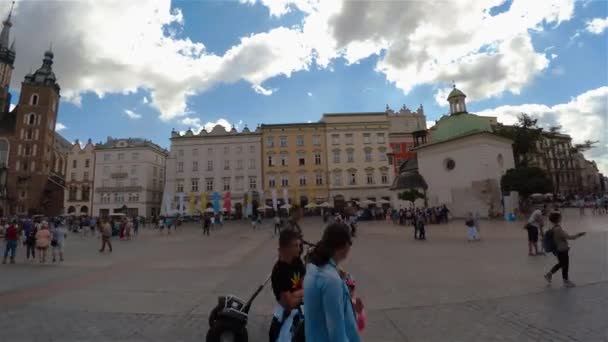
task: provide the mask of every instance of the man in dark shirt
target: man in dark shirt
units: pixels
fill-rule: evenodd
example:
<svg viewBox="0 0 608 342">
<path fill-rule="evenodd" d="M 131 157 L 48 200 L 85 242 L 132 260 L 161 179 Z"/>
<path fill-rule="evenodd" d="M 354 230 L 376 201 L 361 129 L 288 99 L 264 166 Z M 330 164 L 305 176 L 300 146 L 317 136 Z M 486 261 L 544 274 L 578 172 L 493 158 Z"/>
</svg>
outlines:
<svg viewBox="0 0 608 342">
<path fill-rule="evenodd" d="M 287 326 L 283 328 L 283 324 L 291 326 L 299 320 L 299 307 L 303 301 L 303 281 L 306 269 L 300 257 L 302 245 L 300 233 L 293 229 L 285 229 L 281 231 L 279 238 L 279 259 L 274 265 L 271 277 L 272 289 L 279 306 L 274 313 L 269 335 L 271 342 L 280 341 L 287 339 L 286 335 L 289 330 Z"/>
</svg>

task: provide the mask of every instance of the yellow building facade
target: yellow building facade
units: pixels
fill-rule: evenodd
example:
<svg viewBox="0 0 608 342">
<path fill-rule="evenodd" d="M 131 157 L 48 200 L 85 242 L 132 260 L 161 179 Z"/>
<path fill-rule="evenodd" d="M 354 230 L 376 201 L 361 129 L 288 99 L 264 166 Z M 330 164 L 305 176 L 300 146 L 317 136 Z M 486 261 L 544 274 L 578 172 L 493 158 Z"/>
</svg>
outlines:
<svg viewBox="0 0 608 342">
<path fill-rule="evenodd" d="M 327 155 L 325 151 L 326 146 L 326 131 L 324 123 L 296 123 L 294 124 L 270 124 L 261 126 L 262 134 L 263 196 L 267 205 L 272 206 L 273 192 L 277 199 L 278 205 L 288 202 L 292 205 L 305 206 L 309 203 L 321 203 L 328 200 Z"/>
</svg>

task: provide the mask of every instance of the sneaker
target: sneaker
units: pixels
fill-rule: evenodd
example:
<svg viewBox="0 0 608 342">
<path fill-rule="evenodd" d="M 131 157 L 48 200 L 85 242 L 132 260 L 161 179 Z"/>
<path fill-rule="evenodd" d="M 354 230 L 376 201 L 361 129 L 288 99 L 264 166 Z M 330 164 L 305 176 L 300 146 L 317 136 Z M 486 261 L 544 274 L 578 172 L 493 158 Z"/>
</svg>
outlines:
<svg viewBox="0 0 608 342">
<path fill-rule="evenodd" d="M 548 284 L 551 284 L 552 280 L 552 274 L 550 273 L 548 273 L 544 275 L 544 277 Z"/>
<path fill-rule="evenodd" d="M 53 257 L 52 262 L 55 263 L 56 261 L 55 257 L 54 259 Z"/>
<path fill-rule="evenodd" d="M 568 280 L 564 280 L 564 284 L 563 282 L 564 287 L 571 288 L 576 287 L 576 284 Z"/>
</svg>

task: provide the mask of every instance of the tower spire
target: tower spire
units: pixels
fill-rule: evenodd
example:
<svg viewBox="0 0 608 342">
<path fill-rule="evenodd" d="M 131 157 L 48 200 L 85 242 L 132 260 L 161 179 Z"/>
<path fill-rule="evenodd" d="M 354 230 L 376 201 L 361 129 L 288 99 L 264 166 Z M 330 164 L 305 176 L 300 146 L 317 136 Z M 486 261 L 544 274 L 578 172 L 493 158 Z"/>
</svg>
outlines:
<svg viewBox="0 0 608 342">
<path fill-rule="evenodd" d="M 0 33 L 0 48 L 9 49 L 9 41 L 10 29 L 12 25 L 11 18 L 14 5 L 14 0 L 11 6 L 11 8 L 7 17 L 3 22 L 3 27 L 1 32 Z"/>
</svg>

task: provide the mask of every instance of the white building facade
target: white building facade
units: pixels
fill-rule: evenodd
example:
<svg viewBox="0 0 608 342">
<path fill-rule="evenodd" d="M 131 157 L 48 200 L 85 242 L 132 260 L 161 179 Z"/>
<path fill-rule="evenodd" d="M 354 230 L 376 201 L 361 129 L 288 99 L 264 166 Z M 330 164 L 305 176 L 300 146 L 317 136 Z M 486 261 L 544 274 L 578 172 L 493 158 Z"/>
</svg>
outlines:
<svg viewBox="0 0 608 342">
<path fill-rule="evenodd" d="M 95 159 L 93 209 L 93 216 L 103 216 L 115 213 L 124 213 L 130 216 L 139 216 L 152 217 L 160 214 L 160 210 L 165 179 L 166 158 L 169 152 L 150 141 L 138 138 L 116 139 L 108 137 L 106 143 L 95 145 Z"/>
<path fill-rule="evenodd" d="M 334 206 L 338 208 L 342 207 L 344 202 L 354 201 L 361 202 L 367 200 L 377 203 L 394 204 L 396 199 L 394 194 L 390 189 L 394 176 L 394 168 L 389 163 L 389 120 L 386 112 L 379 113 L 355 113 L 325 114 L 321 121 L 326 124 L 326 146 L 330 200 Z"/>
<path fill-rule="evenodd" d="M 67 214 L 82 215 L 92 215 L 93 191 L 95 168 L 95 148 L 90 139 L 83 148 L 78 140 L 72 145 L 67 157 L 66 184 L 64 198 L 64 207 Z"/>
<path fill-rule="evenodd" d="M 182 134 L 172 131 L 170 152 L 167 162 L 167 179 L 165 187 L 163 203 L 163 213 L 168 214 L 178 213 L 185 215 L 196 215 L 214 205 L 214 196 L 218 196 L 219 208 L 224 208 L 229 198 L 230 211 L 243 216 L 246 203 L 245 195 L 254 193 L 258 196 L 263 187 L 262 180 L 261 147 L 261 130 L 251 131 L 246 127 L 239 133 L 234 127 L 229 132 L 222 125 L 216 125 L 209 133 L 204 129 L 197 134 L 189 130 Z"/>
<path fill-rule="evenodd" d="M 448 97 L 450 105 L 450 115 L 441 118 L 431 131 L 431 141 L 416 148 L 419 174 L 423 176 L 428 186 L 426 194 L 429 206 L 446 205 L 454 217 L 465 217 L 469 212 L 478 213 L 481 217 L 498 216 L 510 211 L 514 208 L 503 208 L 508 203 L 517 203 L 510 198 L 504 198 L 500 185 L 501 178 L 507 170 L 515 167 L 511 140 L 493 133 L 492 121 L 487 118 L 471 114 L 466 111 L 465 94 L 455 88 Z"/>
</svg>

